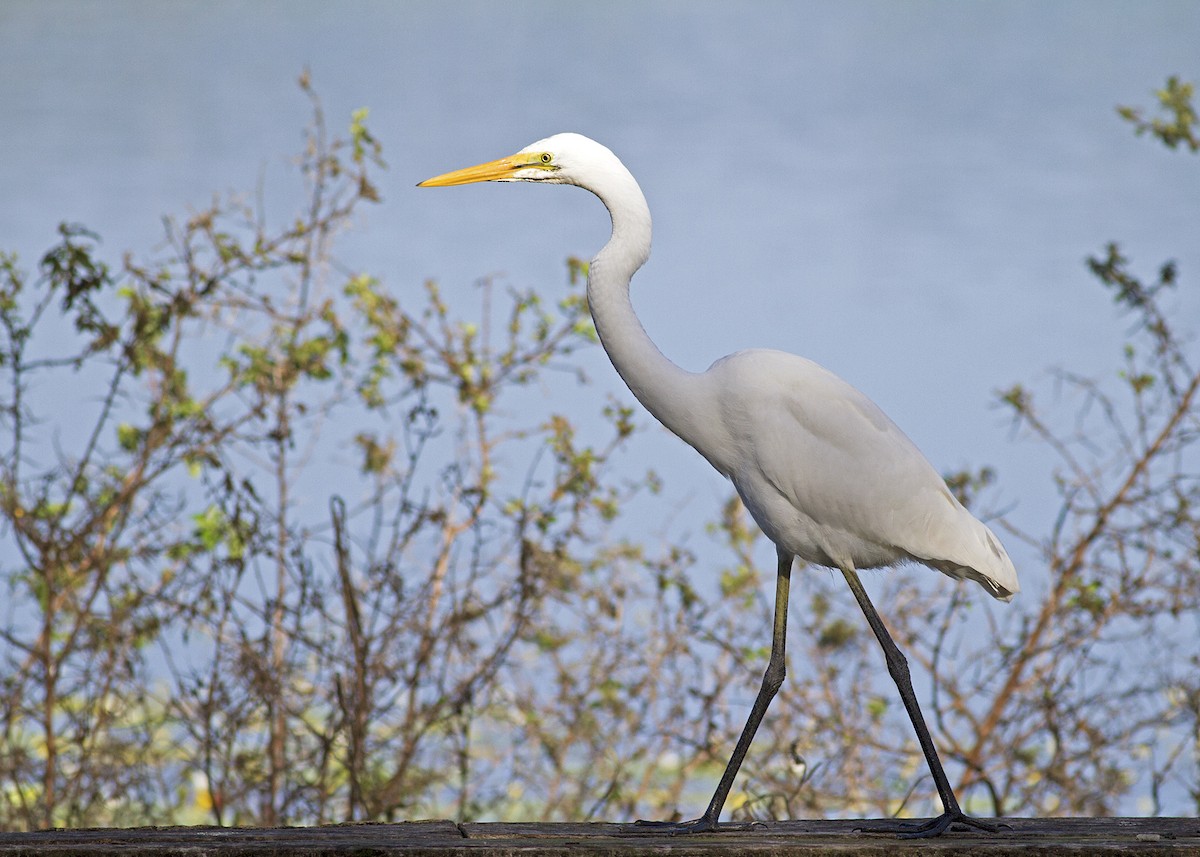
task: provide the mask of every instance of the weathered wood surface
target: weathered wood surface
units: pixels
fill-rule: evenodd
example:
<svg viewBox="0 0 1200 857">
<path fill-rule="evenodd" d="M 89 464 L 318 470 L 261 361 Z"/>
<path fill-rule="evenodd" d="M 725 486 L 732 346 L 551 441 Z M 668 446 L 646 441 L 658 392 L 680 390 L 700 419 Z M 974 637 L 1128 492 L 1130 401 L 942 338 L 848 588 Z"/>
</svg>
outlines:
<svg viewBox="0 0 1200 857">
<path fill-rule="evenodd" d="M 196 827 L 66 830 L 0 834 L 0 857 L 24 855 L 154 857 L 181 855 L 188 857 L 291 857 L 343 857 L 447 857 L 452 854 L 467 857 L 549 857 L 553 855 L 581 855 L 585 857 L 627 857 L 641 853 L 674 857 L 716 857 L 720 855 L 748 855 L 868 857 L 911 854 L 1046 857 L 1058 855 L 1200 855 L 1200 820 L 1173 818 L 1114 818 L 1110 819 L 1006 819 L 1000 833 L 955 832 L 933 840 L 898 840 L 894 835 L 871 832 L 881 821 L 820 820 L 764 823 L 718 833 L 672 837 L 650 828 L 608 823 L 564 824 L 455 823 L 447 821 L 339 825 L 307 828 L 260 829 Z"/>
</svg>

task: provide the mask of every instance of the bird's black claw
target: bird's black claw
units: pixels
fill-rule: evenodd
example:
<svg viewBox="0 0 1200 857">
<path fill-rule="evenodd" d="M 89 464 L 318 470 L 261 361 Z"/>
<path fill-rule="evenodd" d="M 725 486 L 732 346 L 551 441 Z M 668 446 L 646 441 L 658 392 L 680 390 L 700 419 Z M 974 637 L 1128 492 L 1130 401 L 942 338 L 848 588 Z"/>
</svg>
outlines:
<svg viewBox="0 0 1200 857">
<path fill-rule="evenodd" d="M 969 828 L 974 828 L 987 833 L 999 833 L 1001 826 L 1011 830 L 1011 826 L 1002 823 L 985 821 L 968 816 L 959 809 L 955 809 L 923 822 L 913 823 L 897 822 L 893 825 L 874 825 L 870 827 L 856 828 L 855 832 L 870 834 L 875 833 L 895 834 L 899 839 L 920 839 L 937 837 L 950 830 L 956 825 Z"/>
<path fill-rule="evenodd" d="M 990 833 L 999 833 L 999 824 L 987 822 L 968 816 L 960 810 L 946 811 L 941 815 L 915 827 L 912 831 L 901 832 L 898 838 L 905 839 L 932 838 L 940 835 L 950 830 L 955 825 L 973 828 Z"/>
<path fill-rule="evenodd" d="M 714 819 L 703 816 L 693 820 L 678 822 L 637 820 L 633 823 L 636 827 L 660 831 L 672 836 L 699 833 L 715 832 L 724 828 Z"/>
</svg>

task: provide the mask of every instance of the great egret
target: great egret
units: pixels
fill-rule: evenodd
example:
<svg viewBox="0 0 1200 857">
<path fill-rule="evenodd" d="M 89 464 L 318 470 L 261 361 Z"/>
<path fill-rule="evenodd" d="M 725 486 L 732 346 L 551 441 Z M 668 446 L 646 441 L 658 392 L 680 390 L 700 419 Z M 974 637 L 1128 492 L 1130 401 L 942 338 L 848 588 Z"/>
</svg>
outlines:
<svg viewBox="0 0 1200 857">
<path fill-rule="evenodd" d="M 902 832 L 909 836 L 936 836 L 957 822 L 989 830 L 993 827 L 963 814 L 940 761 L 914 692 L 907 663 L 868 598 L 856 570 L 916 561 L 955 578 L 975 580 L 995 598 L 1008 602 L 1019 589 L 1015 569 L 995 535 L 960 504 L 918 449 L 870 399 L 826 369 L 804 358 L 772 350 L 744 350 L 718 360 L 704 373 L 687 372 L 668 360 L 645 333 L 628 297 L 631 278 L 649 257 L 652 219 L 643 194 L 633 176 L 609 149 L 582 135 L 566 133 L 540 140 L 511 156 L 421 181 L 423 187 L 459 185 L 484 181 L 525 181 L 576 185 L 594 193 L 606 205 L 612 221 L 612 237 L 590 263 L 587 291 L 590 310 L 602 344 L 623 381 L 654 417 L 697 451 L 732 482 L 750 514 L 778 549 L 777 585 L 770 659 L 746 724 L 704 815 L 672 827 L 675 832 L 714 830 L 729 791 L 758 726 L 784 678 L 787 606 L 793 557 L 841 570 L 883 649 L 887 665 L 911 719 L 944 808 L 942 815 Z"/>
</svg>

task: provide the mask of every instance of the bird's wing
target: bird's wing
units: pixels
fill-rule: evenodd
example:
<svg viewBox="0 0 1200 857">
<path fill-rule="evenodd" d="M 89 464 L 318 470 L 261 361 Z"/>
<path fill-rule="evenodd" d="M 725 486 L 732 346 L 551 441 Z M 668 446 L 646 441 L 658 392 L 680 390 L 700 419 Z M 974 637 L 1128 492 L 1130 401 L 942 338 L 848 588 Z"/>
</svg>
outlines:
<svg viewBox="0 0 1200 857">
<path fill-rule="evenodd" d="M 996 538 L 957 502 L 936 470 L 888 416 L 864 394 L 818 364 L 789 354 L 767 351 L 738 353 L 740 366 L 732 367 L 742 394 L 734 428 L 741 451 L 740 471 L 766 486 L 813 527 L 814 538 L 825 539 L 832 548 L 850 552 L 856 565 L 884 565 L 903 558 L 915 559 L 953 576 L 975 578 L 1000 598 L 1017 591 L 1015 571 Z"/>
<path fill-rule="evenodd" d="M 779 377 L 778 408 L 769 409 L 774 436 L 768 441 L 770 462 L 760 459 L 774 481 L 799 507 L 814 510 L 816 518 L 826 525 L 844 528 L 862 537 L 903 548 L 906 536 L 922 516 L 928 517 L 931 500 L 946 489 L 940 477 L 907 436 L 865 395 L 821 366 L 805 361 L 795 363 Z M 805 455 L 780 455 L 780 451 L 798 445 Z"/>
</svg>

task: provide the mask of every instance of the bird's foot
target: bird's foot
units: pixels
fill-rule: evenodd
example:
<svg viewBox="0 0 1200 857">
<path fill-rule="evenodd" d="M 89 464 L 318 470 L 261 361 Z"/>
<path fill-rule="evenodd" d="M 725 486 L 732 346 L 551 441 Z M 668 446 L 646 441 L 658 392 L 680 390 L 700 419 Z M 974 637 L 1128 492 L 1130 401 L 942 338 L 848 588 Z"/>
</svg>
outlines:
<svg viewBox="0 0 1200 857">
<path fill-rule="evenodd" d="M 672 836 L 699 833 L 708 833 L 722 831 L 749 830 L 762 822 L 728 822 L 720 825 L 715 818 L 703 816 L 696 819 L 678 822 L 638 820 L 634 822 L 634 827 L 662 832 Z"/>
<path fill-rule="evenodd" d="M 949 830 L 955 825 L 973 828 L 990 833 L 998 833 L 1001 827 L 1009 827 L 1000 823 L 988 822 L 968 816 L 957 807 L 925 822 L 911 823 L 897 822 L 893 825 L 880 825 L 862 829 L 863 833 L 888 833 L 895 834 L 902 839 L 936 838 Z"/>
</svg>

